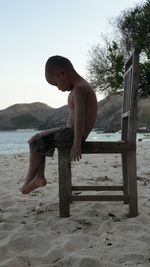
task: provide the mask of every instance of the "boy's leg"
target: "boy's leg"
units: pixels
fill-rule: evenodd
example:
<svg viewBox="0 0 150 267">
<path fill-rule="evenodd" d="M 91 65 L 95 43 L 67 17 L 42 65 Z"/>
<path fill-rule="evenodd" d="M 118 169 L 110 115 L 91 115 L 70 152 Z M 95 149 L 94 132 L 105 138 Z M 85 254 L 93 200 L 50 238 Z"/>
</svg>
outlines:
<svg viewBox="0 0 150 267">
<path fill-rule="evenodd" d="M 29 163 L 29 167 L 26 179 L 25 184 L 28 184 L 35 176 L 37 172 L 41 165 L 42 164 L 44 163 L 45 165 L 45 156 L 37 152 L 30 146 L 30 154 Z"/>
<path fill-rule="evenodd" d="M 43 161 L 42 164 L 41 164 L 39 169 L 38 170 L 36 175 L 34 179 L 31 180 L 28 184 L 23 186 L 21 191 L 23 194 L 27 194 L 36 189 L 40 187 L 42 187 L 46 185 L 47 183 L 47 182 L 44 176 L 44 173 L 45 165 Z"/>
<path fill-rule="evenodd" d="M 33 150 L 31 146 L 30 147 L 30 153 L 29 168 L 25 182 L 23 186 L 20 190 L 21 192 L 26 194 L 39 187 L 46 185 L 46 180 L 44 176 L 45 162 L 45 156 Z M 34 178 L 35 176 L 35 180 Z M 32 181 L 32 185 L 31 183 Z"/>
<path fill-rule="evenodd" d="M 31 142 L 29 142 L 30 146 L 30 155 L 29 168 L 25 183 L 23 187 L 19 190 L 24 194 L 27 194 L 39 187 L 41 187 L 47 184 L 47 182 L 44 175 L 45 163 L 45 155 L 52 157 L 54 153 L 54 147 L 57 147 L 58 143 L 63 140 L 64 141 L 65 136 L 67 141 L 68 133 L 68 127 L 66 130 L 60 127 L 56 129 L 51 129 L 48 133 L 48 135 L 42 135 L 43 139 L 39 138 L 38 142 L 34 143 L 34 146 L 42 151 L 42 154 L 36 151 L 36 150 L 32 148 L 33 137 Z M 69 129 L 69 137 L 70 135 L 70 131 L 73 132 Z M 62 137 L 62 132 L 64 132 L 64 134 Z M 43 154 L 44 152 L 45 154 L 44 156 Z M 51 133 L 52 135 L 49 134 Z"/>
</svg>

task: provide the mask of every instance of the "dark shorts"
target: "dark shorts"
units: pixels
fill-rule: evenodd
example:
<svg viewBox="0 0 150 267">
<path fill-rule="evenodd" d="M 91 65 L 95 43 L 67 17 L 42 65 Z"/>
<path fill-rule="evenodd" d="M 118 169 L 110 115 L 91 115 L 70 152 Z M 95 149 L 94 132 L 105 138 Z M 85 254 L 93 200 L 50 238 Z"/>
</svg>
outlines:
<svg viewBox="0 0 150 267">
<path fill-rule="evenodd" d="M 38 152 L 46 156 L 48 156 L 52 157 L 56 148 L 62 143 L 73 143 L 74 137 L 74 132 L 73 128 L 62 127 L 58 127 L 47 131 L 42 131 L 41 133 L 37 134 L 31 138 L 28 142 L 33 149 Z"/>
</svg>

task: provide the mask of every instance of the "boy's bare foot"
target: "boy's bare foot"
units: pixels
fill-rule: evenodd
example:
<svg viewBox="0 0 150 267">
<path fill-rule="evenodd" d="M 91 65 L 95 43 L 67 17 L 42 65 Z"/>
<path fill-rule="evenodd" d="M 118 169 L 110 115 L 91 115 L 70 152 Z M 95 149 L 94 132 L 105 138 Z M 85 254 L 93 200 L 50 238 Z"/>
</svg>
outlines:
<svg viewBox="0 0 150 267">
<path fill-rule="evenodd" d="M 25 180 L 24 185 L 21 187 L 23 187 L 29 184 L 34 178 L 34 177 L 31 178 L 27 176 Z"/>
<path fill-rule="evenodd" d="M 20 187 L 20 192 L 21 190 L 22 194 L 27 194 L 36 189 L 40 187 L 46 186 L 47 182 L 45 178 L 41 179 L 42 178 L 38 178 L 36 177 L 27 184 L 25 184 L 21 189 Z"/>
</svg>

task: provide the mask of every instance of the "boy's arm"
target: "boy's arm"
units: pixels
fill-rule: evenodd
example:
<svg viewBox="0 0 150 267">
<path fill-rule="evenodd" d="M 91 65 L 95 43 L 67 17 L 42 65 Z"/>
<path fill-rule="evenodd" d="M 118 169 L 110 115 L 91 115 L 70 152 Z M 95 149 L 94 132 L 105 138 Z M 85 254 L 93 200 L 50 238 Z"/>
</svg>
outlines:
<svg viewBox="0 0 150 267">
<path fill-rule="evenodd" d="M 81 146 L 82 138 L 84 134 L 85 126 L 85 95 L 84 88 L 75 88 L 73 93 L 74 105 L 75 118 L 74 125 L 74 140 L 71 152 L 71 160 L 73 160 L 75 161 L 80 159 L 81 157 Z"/>
</svg>

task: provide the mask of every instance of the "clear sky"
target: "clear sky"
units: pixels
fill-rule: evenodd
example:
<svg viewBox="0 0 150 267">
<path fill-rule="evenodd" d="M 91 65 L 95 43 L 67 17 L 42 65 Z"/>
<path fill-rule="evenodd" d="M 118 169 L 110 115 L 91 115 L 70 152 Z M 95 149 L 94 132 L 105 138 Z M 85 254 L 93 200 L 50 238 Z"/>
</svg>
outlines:
<svg viewBox="0 0 150 267">
<path fill-rule="evenodd" d="M 72 62 L 76 70 L 84 77 L 86 77 L 87 67 L 87 62 L 89 58 L 88 53 L 92 45 L 99 43 L 102 39 L 101 34 L 107 32 L 109 27 L 108 19 L 118 16 L 122 10 L 133 6 L 137 3 L 146 2 L 143 0 L 94 0 L 0 0 L 0 90 L 0 110 L 17 103 L 23 103 L 42 102 L 54 107 L 58 107 L 67 104 L 67 97 L 68 93 L 63 93 L 57 90 L 57 88 L 49 85 L 46 81 L 44 75 L 44 71 L 45 63 L 50 56 L 58 54 L 69 58 Z"/>
</svg>

